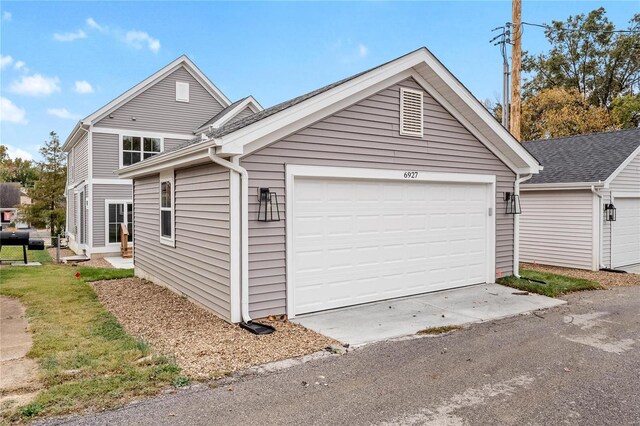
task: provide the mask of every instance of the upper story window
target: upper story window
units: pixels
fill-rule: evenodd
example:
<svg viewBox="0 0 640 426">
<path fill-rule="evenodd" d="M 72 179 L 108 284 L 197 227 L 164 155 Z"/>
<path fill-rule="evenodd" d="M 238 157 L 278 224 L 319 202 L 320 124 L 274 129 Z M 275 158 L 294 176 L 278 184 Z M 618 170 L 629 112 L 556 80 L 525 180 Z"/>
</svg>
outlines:
<svg viewBox="0 0 640 426">
<path fill-rule="evenodd" d="M 150 137 L 128 136 L 124 135 L 122 141 L 122 166 L 128 166 L 150 157 L 161 152 L 161 138 Z"/>
</svg>

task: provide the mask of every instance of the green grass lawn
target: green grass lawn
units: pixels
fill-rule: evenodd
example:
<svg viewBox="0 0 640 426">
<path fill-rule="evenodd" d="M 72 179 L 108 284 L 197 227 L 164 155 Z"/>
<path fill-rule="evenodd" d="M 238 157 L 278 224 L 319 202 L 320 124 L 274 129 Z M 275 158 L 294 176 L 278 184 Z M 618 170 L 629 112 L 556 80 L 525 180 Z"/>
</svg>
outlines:
<svg viewBox="0 0 640 426">
<path fill-rule="evenodd" d="M 40 376 L 44 388 L 31 404 L 4 416 L 23 417 L 63 414 L 88 408 L 103 409 L 119 405 L 133 398 L 154 394 L 164 387 L 174 385 L 184 385 L 186 381 L 173 360 L 161 356 L 149 357 L 151 350 L 146 343 L 127 335 L 114 316 L 104 309 L 87 280 L 132 276 L 132 271 L 47 264 L 41 267 L 4 267 L 0 272 L 0 294 L 19 298 L 26 307 L 26 312 L 33 336 L 33 346 L 27 356 L 36 360 L 40 367 Z M 75 273 L 80 271 L 80 277 L 76 278 Z"/>
<path fill-rule="evenodd" d="M 594 281 L 549 273 L 540 271 L 524 269 L 520 271 L 521 278 L 510 276 L 498 279 L 497 283 L 521 290 L 540 294 L 551 297 L 556 297 L 560 295 L 572 292 L 586 290 L 592 290 L 604 288 L 600 284 Z M 532 280 L 544 281 L 547 284 L 543 284 Z"/>
<path fill-rule="evenodd" d="M 3 246 L 0 252 L 0 258 L 5 259 L 12 259 L 17 262 L 23 262 L 23 250 L 22 246 Z M 27 257 L 29 262 L 39 262 L 43 264 L 51 262 L 51 258 L 47 250 L 38 250 L 34 251 L 30 250 L 27 251 Z M 9 264 L 13 262 L 3 262 L 3 264 Z"/>
</svg>

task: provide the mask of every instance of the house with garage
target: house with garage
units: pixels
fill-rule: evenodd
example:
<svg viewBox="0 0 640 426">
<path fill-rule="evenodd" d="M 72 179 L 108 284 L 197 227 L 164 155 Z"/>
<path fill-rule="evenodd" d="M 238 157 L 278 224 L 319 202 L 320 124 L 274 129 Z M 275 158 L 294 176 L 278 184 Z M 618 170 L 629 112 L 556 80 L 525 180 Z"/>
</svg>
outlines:
<svg viewBox="0 0 640 426">
<path fill-rule="evenodd" d="M 70 248 L 76 253 L 92 257 L 118 254 L 120 250 L 120 224 L 127 225 L 131 240 L 133 219 L 132 180 L 120 179 L 113 173 L 119 169 L 145 160 L 168 150 L 172 150 L 187 142 L 198 134 L 262 110 L 261 106 L 251 96 L 232 103 L 186 56 L 182 56 L 99 109 L 78 122 L 64 143 L 63 149 L 67 154 L 68 169 L 66 195 L 67 208 L 66 227 Z"/>
<path fill-rule="evenodd" d="M 171 288 L 234 324 L 269 315 L 287 314 L 290 318 L 311 312 L 487 282 L 518 272 L 517 216 L 512 209 L 521 182 L 542 169 L 539 163 L 425 47 L 390 62 L 203 133 L 181 147 L 118 170 L 119 177 L 133 182 L 134 263 L 136 275 Z"/>
<path fill-rule="evenodd" d="M 521 261 L 592 270 L 606 268 L 623 268 L 629 265 L 640 264 L 640 129 L 629 129 L 554 139 L 531 141 L 523 144 L 544 166 L 544 170 L 521 185 Z"/>
</svg>

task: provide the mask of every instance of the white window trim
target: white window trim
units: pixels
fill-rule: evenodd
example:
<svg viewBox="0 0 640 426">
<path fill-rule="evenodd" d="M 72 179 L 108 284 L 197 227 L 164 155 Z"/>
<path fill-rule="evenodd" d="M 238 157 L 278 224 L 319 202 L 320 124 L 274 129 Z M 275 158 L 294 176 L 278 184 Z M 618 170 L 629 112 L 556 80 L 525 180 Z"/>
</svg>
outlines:
<svg viewBox="0 0 640 426">
<path fill-rule="evenodd" d="M 293 267 L 295 250 L 292 229 L 294 213 L 294 182 L 296 177 L 319 177 L 349 179 L 433 182 L 475 183 L 486 184 L 489 207 L 492 214 L 487 213 L 486 251 L 487 255 L 486 283 L 495 283 L 497 270 L 496 257 L 496 175 L 490 175 L 455 173 L 441 173 L 407 169 L 401 170 L 386 170 L 359 168 L 287 165 L 285 181 L 285 217 L 291 218 L 285 222 L 286 248 L 286 310 L 288 318 L 295 318 L 295 287 Z M 404 177 L 405 172 L 418 172 L 417 177 L 409 179 Z"/>
<path fill-rule="evenodd" d="M 159 203 L 158 218 L 159 230 L 158 228 L 160 243 L 168 246 L 175 247 L 175 183 L 174 170 L 170 169 L 160 173 L 159 184 L 159 197 L 158 199 Z M 162 199 L 161 184 L 164 182 L 171 182 L 171 208 L 162 208 Z M 162 235 L 162 219 L 161 211 L 171 211 L 171 239 Z"/>
<path fill-rule="evenodd" d="M 121 243 L 109 243 L 109 204 L 131 204 L 133 209 L 133 199 L 105 199 L 104 204 L 105 202 L 104 208 L 105 214 L 104 218 L 105 226 L 104 232 L 105 242 L 105 247 L 114 248 L 120 249 Z M 128 242 L 128 246 L 132 246 L 132 241 Z M 126 212 L 125 214 L 125 220 L 126 218 Z"/>
<path fill-rule="evenodd" d="M 119 140 L 118 148 L 119 162 L 119 168 L 128 167 L 123 165 L 123 137 L 125 136 L 136 137 L 145 138 L 143 137 L 160 139 L 160 150 L 158 154 L 164 152 L 164 137 L 151 133 L 144 133 L 136 131 L 128 131 L 118 134 Z M 141 148 L 143 148 L 143 140 L 141 140 Z M 144 150 L 139 152 L 143 155 Z M 144 160 L 142 158 L 140 162 Z"/>
<path fill-rule="evenodd" d="M 410 88 L 400 87 L 400 120 L 399 131 L 400 135 L 414 137 L 418 138 L 422 138 L 424 134 L 424 92 L 419 90 L 409 89 Z M 410 93 L 414 94 L 419 95 L 421 100 L 420 107 L 420 115 L 421 121 L 420 132 L 407 132 L 403 130 L 404 114 L 404 103 L 403 101 L 405 93 Z"/>
</svg>

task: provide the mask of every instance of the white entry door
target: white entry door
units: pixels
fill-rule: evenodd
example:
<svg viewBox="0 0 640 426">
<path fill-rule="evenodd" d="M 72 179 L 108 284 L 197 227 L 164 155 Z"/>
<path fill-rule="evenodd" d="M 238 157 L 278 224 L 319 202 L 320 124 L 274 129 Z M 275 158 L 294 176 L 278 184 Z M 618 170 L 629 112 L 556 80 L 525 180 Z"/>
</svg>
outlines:
<svg viewBox="0 0 640 426">
<path fill-rule="evenodd" d="M 617 267 L 640 263 L 640 198 L 627 198 L 617 197 L 614 202 L 616 209 L 617 216 L 616 220 L 612 225 L 613 232 L 612 239 L 612 267 Z"/>
<path fill-rule="evenodd" d="M 464 183 L 417 181 L 340 179 L 303 177 L 295 177 L 294 184 L 291 235 L 290 277 L 293 293 L 294 315 L 410 295 L 486 282 L 494 271 L 493 240 L 492 185 L 485 183 Z"/>
</svg>

